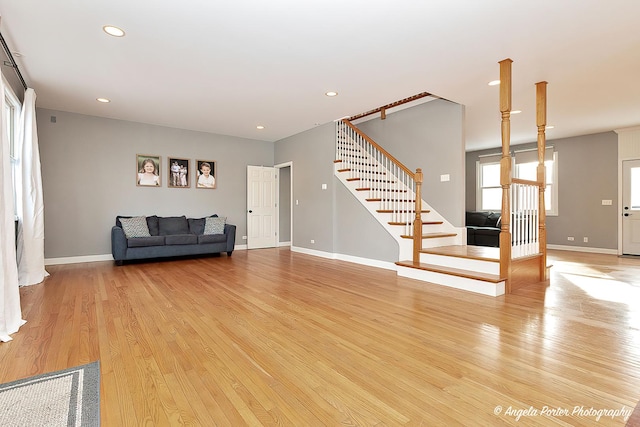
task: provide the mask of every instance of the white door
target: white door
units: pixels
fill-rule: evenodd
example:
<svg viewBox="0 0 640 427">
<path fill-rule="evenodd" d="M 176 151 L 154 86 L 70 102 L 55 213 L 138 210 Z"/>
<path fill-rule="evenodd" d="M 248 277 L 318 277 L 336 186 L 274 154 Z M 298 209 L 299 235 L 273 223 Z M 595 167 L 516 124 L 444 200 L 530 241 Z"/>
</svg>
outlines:
<svg viewBox="0 0 640 427">
<path fill-rule="evenodd" d="M 247 248 L 251 249 L 272 247 L 276 247 L 276 199 L 277 177 L 276 168 L 272 167 L 252 166 L 247 166 Z"/>
<path fill-rule="evenodd" d="M 628 161 L 623 161 L 623 186 L 622 191 L 623 195 L 622 218 L 622 232 L 623 236 L 622 249 L 623 254 L 640 255 L 640 160 L 632 160 Z"/>
</svg>

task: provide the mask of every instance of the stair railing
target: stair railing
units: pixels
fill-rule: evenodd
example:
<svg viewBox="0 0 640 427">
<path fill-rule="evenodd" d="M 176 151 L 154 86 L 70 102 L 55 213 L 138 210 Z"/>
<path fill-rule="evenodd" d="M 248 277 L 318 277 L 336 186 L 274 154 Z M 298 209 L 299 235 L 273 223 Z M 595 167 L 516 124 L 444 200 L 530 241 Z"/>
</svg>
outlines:
<svg viewBox="0 0 640 427">
<path fill-rule="evenodd" d="M 347 119 L 336 121 L 336 160 L 341 162 L 340 171 L 349 173 L 347 180 L 359 180 L 359 186 L 358 191 L 368 191 L 367 201 L 374 202 L 380 202 L 378 212 L 391 214 L 390 224 L 404 227 L 404 235 L 409 236 L 413 239 L 413 261 L 418 262 L 420 252 L 422 248 L 421 189 L 423 178 L 422 170 L 418 169 L 414 173 L 369 137 L 361 131 Z"/>
</svg>

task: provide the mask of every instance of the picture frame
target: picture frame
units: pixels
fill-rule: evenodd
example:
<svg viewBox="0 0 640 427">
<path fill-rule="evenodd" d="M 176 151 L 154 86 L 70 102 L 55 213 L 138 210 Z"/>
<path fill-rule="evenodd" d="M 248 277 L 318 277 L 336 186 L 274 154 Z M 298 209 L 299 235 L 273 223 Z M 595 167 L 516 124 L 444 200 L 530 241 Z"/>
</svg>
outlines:
<svg viewBox="0 0 640 427">
<path fill-rule="evenodd" d="M 196 188 L 209 189 L 213 189 L 217 188 L 217 162 L 212 160 L 195 160 L 196 172 Z"/>
<path fill-rule="evenodd" d="M 161 187 L 161 157 L 156 155 L 152 155 L 136 154 L 136 186 L 153 187 Z M 153 168 L 150 166 L 153 165 Z"/>
<path fill-rule="evenodd" d="M 185 159 L 173 157 L 168 157 L 167 171 L 168 179 L 168 188 L 190 188 L 190 159 Z"/>
</svg>

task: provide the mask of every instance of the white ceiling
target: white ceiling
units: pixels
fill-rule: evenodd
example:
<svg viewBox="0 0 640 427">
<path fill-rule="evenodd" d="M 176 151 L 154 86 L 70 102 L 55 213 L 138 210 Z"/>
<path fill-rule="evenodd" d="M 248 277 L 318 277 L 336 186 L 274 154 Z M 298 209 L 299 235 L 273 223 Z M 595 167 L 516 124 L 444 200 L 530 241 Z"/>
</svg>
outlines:
<svg viewBox="0 0 640 427">
<path fill-rule="evenodd" d="M 0 29 L 12 51 L 22 54 L 16 61 L 28 84 L 36 90 L 38 107 L 270 141 L 275 141 L 344 116 L 354 115 L 424 91 L 466 105 L 466 138 L 468 150 L 500 146 L 499 88 L 486 85 L 499 76 L 498 60 L 513 58 L 513 108 L 524 112 L 512 117 L 512 143 L 535 141 L 535 82 L 548 81 L 548 123 L 556 127 L 546 133 L 548 139 L 587 134 L 640 125 L 640 1 L 636 0 L 339 0 L 181 0 L 122 0 L 100 1 L 72 0 L 0 0 Z M 125 38 L 108 37 L 101 28 L 107 24 L 119 26 L 127 32 Z M 96 103 L 97 96 L 112 99 L 111 104 Z M 340 93 L 334 99 L 323 95 L 330 89 Z"/>
</svg>

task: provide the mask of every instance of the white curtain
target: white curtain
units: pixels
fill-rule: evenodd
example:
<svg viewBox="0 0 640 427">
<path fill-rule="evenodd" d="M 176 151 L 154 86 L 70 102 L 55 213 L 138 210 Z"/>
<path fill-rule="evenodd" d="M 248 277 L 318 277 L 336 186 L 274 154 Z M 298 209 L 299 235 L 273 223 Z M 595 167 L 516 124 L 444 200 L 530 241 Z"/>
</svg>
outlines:
<svg viewBox="0 0 640 427">
<path fill-rule="evenodd" d="M 21 313 L 15 243 L 14 212 L 14 202 L 9 140 L 6 129 L 7 119 L 5 93 L 7 87 L 4 77 L 0 77 L 0 99 L 2 120 L 0 122 L 0 138 L 2 147 L 0 157 L 0 246 L 0 341 L 5 342 L 11 340 L 10 334 L 16 333 L 22 324 L 26 323 L 21 318 Z"/>
<path fill-rule="evenodd" d="M 44 209 L 41 170 L 38 141 L 35 108 L 36 93 L 30 88 L 25 91 L 25 97 L 19 123 L 18 136 L 21 152 L 20 163 L 21 177 L 18 213 L 20 221 L 18 235 L 17 255 L 18 261 L 18 279 L 20 287 L 41 283 L 48 274 L 44 267 Z"/>
</svg>

